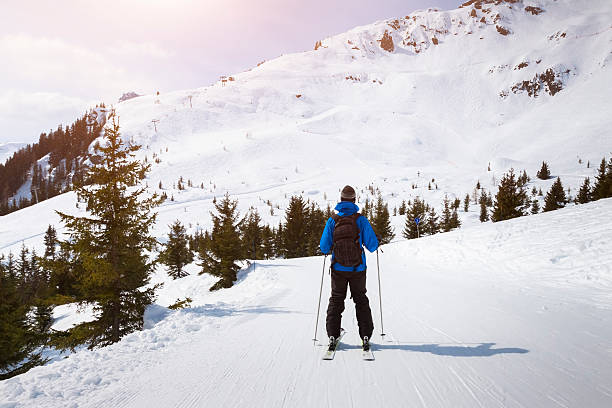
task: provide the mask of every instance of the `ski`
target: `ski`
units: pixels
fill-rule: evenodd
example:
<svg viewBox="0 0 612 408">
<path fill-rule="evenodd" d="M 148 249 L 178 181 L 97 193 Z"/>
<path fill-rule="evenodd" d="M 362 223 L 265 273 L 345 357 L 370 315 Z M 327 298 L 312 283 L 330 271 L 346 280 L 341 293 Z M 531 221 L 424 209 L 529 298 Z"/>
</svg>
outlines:
<svg viewBox="0 0 612 408">
<path fill-rule="evenodd" d="M 335 355 L 335 353 L 343 337 L 346 332 L 344 329 L 342 329 L 340 335 L 337 340 L 334 348 L 326 350 L 324 356 L 323 355 L 323 360 L 333 360 Z"/>
<path fill-rule="evenodd" d="M 374 361 L 374 356 L 371 350 L 366 350 L 368 351 L 362 350 L 362 359 L 366 361 Z"/>
<path fill-rule="evenodd" d="M 368 361 L 372 361 L 374 360 L 374 356 L 371 349 L 371 345 L 368 337 L 364 337 L 362 346 L 362 359 Z"/>
</svg>

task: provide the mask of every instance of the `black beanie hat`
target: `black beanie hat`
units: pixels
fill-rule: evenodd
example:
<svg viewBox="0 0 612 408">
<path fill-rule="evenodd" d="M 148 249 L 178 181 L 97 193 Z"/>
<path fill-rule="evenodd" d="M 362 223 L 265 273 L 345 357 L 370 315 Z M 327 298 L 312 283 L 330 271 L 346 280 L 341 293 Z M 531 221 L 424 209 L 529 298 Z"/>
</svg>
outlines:
<svg viewBox="0 0 612 408">
<path fill-rule="evenodd" d="M 356 194 L 354 189 L 350 186 L 347 185 L 342 189 L 341 194 L 341 201 L 349 201 L 354 203 L 356 198 Z"/>
</svg>

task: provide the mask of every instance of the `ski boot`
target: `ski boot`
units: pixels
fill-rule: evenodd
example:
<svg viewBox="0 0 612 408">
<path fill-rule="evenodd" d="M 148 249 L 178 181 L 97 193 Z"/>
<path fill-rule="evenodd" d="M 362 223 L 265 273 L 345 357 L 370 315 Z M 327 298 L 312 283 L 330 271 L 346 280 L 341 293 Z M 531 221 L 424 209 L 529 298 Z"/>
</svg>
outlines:
<svg viewBox="0 0 612 408">
<path fill-rule="evenodd" d="M 368 336 L 364 336 L 362 340 L 362 350 L 366 352 L 369 351 L 370 351 L 370 344 Z"/>
<path fill-rule="evenodd" d="M 334 336 L 330 336 L 329 339 L 328 351 L 333 351 L 336 349 L 338 342 L 338 338 L 337 340 Z"/>
</svg>

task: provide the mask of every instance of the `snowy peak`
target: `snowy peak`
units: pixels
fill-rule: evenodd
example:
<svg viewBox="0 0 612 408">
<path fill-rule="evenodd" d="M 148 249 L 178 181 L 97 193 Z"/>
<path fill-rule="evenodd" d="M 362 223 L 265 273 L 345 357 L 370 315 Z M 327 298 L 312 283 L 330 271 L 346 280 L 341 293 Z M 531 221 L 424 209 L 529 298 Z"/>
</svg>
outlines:
<svg viewBox="0 0 612 408">
<path fill-rule="evenodd" d="M 537 16 L 545 10 L 531 1 L 528 6 L 521 0 L 473 0 L 462 4 L 458 10 L 442 11 L 436 8 L 417 11 L 404 17 L 386 20 L 352 30 L 347 33 L 332 37 L 317 43 L 315 49 L 322 47 L 342 47 L 349 51 L 360 51 L 363 56 L 379 55 L 382 51 L 391 52 L 402 52 L 410 54 L 418 54 L 424 52 L 433 46 L 441 45 L 448 36 L 456 36 L 479 35 L 487 30 L 496 31 L 499 35 L 506 36 L 512 34 L 512 21 L 520 16 Z"/>
</svg>

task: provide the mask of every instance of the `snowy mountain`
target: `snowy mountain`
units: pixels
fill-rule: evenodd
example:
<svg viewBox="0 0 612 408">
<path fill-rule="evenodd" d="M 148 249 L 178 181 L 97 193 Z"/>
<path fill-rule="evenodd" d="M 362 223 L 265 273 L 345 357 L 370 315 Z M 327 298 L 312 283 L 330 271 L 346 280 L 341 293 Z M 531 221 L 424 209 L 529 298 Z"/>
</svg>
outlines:
<svg viewBox="0 0 612 408">
<path fill-rule="evenodd" d="M 534 175 L 544 159 L 574 195 L 586 176 L 593 178 L 599 161 L 612 153 L 611 116 L 612 3 L 604 0 L 472 0 L 455 10 L 428 9 L 364 26 L 316 42 L 315 50 L 280 57 L 202 88 L 132 98 L 115 105 L 124 138 L 142 144 L 141 156 L 153 165 L 146 184 L 172 198 L 161 205 L 154 235 L 164 242 L 169 224 L 178 219 L 192 232 L 209 228 L 213 199 L 229 192 L 243 214 L 250 206 L 258 209 L 265 223 L 278 225 L 291 195 L 300 194 L 324 206 L 337 202 L 340 188 L 348 183 L 358 188 L 359 205 L 372 196 L 367 186 L 378 187 L 391 208 L 418 196 L 439 208 L 444 196 L 463 198 L 479 181 L 484 189 L 495 193 L 499 179 L 508 169 L 526 170 L 532 179 L 526 188 L 548 190 L 554 180 L 538 180 Z M 78 352 L 0 384 L 0 400 L 10 406 L 411 406 L 608 406 L 612 401 L 610 346 L 610 256 L 612 200 L 602 201 L 496 224 L 479 222 L 476 204 L 460 214 L 463 226 L 459 231 L 406 242 L 400 237 L 405 216 L 392 216 L 396 239 L 381 253 L 386 338 L 374 338 L 376 362 L 368 365 L 358 359 L 354 311 L 348 299 L 344 323 L 350 334 L 332 365 L 320 362 L 321 347 L 313 347 L 311 341 L 322 258 L 258 261 L 255 268 L 243 269 L 236 287 L 208 293 L 213 280 L 192 263 L 189 276 L 172 282 L 160 267 L 153 283 L 165 283 L 156 304 L 146 314 L 146 330 L 126 336 L 120 343 L 98 350 Z M 66 193 L 0 218 L 0 253 L 18 253 L 22 243 L 42 253 L 43 235 L 48 223 L 63 231 L 55 210 L 84 215 L 73 193 Z M 56 309 L 54 328 L 61 330 L 92 317 L 69 306 Z M 376 275 L 370 272 L 368 285 L 375 317 L 379 319 Z M 192 308 L 171 312 L 166 307 L 187 296 L 193 299 Z M 175 186 L 180 177 L 192 184 L 182 191 Z M 371 272 L 377 258 L 369 256 Z"/>
<path fill-rule="evenodd" d="M 20 149 L 26 146 L 26 144 L 24 143 L 14 142 L 10 142 L 8 143 L 0 144 L 0 164 L 4 164 L 8 158 L 10 158 L 13 154 L 14 153 Z"/>
<path fill-rule="evenodd" d="M 150 309 L 145 321 L 148 329 L 128 335 L 119 343 L 94 351 L 83 350 L 61 360 L 0 383 L 0 395 L 6 407 L 169 407 L 317 407 L 321 406 L 392 407 L 417 406 L 446 407 L 534 406 L 606 407 L 611 405 L 612 358 L 609 340 L 612 335 L 612 251 L 612 198 L 581 206 L 388 245 L 380 256 L 384 328 L 387 335 L 382 339 L 375 255 L 370 255 L 368 289 L 375 322 L 374 362 L 361 361 L 353 304 L 348 298 L 343 323 L 348 332 L 334 361 L 321 361 L 324 347 L 312 343 L 323 257 L 262 261 L 240 274 L 238 283 L 232 288 L 209 293 L 213 278 L 190 269 L 193 275 L 169 282 L 161 270 L 155 280 L 166 281 L 155 307 Z M 194 300 L 191 308 L 173 312 L 164 307 L 187 295 Z M 323 298 L 329 297 L 329 277 L 325 274 Z M 324 337 L 324 323 L 319 320 L 319 340 Z"/>
<path fill-rule="evenodd" d="M 316 50 L 283 56 L 263 63 L 249 71 L 228 76 L 208 87 L 129 99 L 116 105 L 124 137 L 144 145 L 143 153 L 153 165 L 149 186 L 155 189 L 161 180 L 164 191 L 176 200 L 166 205 L 206 206 L 192 221 L 205 223 L 213 197 L 229 193 L 241 199 L 241 208 L 257 207 L 263 215 L 271 212 L 267 200 L 283 209 L 289 196 L 302 193 L 323 205 L 334 203 L 342 184 L 359 186 L 361 203 L 366 197 L 364 188 L 372 183 L 379 187 L 392 208 L 402 200 L 420 196 L 438 207 L 445 195 L 462 197 L 472 192 L 478 180 L 490 192 L 507 169 L 526 170 L 532 179 L 544 159 L 551 165 L 553 177 L 561 176 L 564 186 L 576 191 L 586 176 L 593 176 L 600 159 L 612 151 L 610 100 L 612 77 L 610 73 L 611 6 L 609 1 L 542 0 L 538 1 L 469 1 L 454 11 L 430 9 L 360 27 L 316 42 Z M 181 176 L 195 186 L 182 192 L 172 188 Z M 277 225 L 281 210 L 264 220 Z M 531 184 L 546 191 L 553 180 Z"/>
<path fill-rule="evenodd" d="M 174 195 L 178 202 L 230 193 L 248 197 L 248 204 L 264 207 L 257 197 L 283 200 L 285 194 L 306 193 L 318 202 L 334 201 L 340 186 L 350 182 L 362 188 L 371 183 L 381 186 L 386 199 L 395 205 L 391 192 L 406 197 L 420 195 L 437 204 L 446 193 L 464 196 L 480 180 L 487 189 L 495 189 L 495 182 L 510 166 L 534 176 L 542 161 L 547 159 L 556 175 L 574 190 L 612 148 L 610 105 L 612 78 L 610 72 L 611 6 L 609 1 L 476 1 L 452 11 L 423 10 L 399 19 L 384 20 L 317 42 L 317 50 L 283 56 L 204 88 L 138 98 L 116 105 L 124 136 L 142 144 L 162 162 L 153 167 L 151 186 L 161 181 L 167 188 L 181 176 L 198 186 L 203 182 L 207 194 L 191 191 Z M 383 38 L 386 34 L 394 44 L 392 51 L 384 50 Z M 432 178 L 440 189 L 431 193 L 425 187 Z"/>
</svg>

